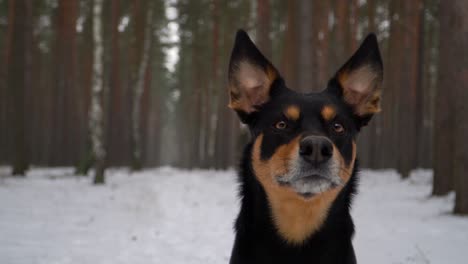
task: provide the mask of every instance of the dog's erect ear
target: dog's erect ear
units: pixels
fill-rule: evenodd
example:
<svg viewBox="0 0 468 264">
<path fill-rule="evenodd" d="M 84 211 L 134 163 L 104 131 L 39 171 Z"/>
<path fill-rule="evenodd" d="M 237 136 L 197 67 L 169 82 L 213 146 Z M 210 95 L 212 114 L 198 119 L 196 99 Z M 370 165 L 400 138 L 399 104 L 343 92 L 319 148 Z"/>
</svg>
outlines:
<svg viewBox="0 0 468 264">
<path fill-rule="evenodd" d="M 329 86 L 328 91 L 341 97 L 346 103 L 352 107 L 355 115 L 366 120 L 364 124 L 367 123 L 372 115 L 380 111 L 381 92 L 383 77 L 383 67 L 376 36 L 370 33 L 365 39 L 359 48 L 355 53 L 341 68 L 336 74 L 334 78 L 338 83 L 340 87 L 333 86 Z"/>
<path fill-rule="evenodd" d="M 279 76 L 278 72 L 275 68 L 262 54 L 251 40 L 245 31 L 239 30 L 237 33 L 229 64 L 229 88 L 230 100 L 229 107 L 235 110 L 241 115 L 248 115 L 257 110 L 257 107 L 267 102 L 270 97 L 270 90 L 273 83 Z"/>
</svg>

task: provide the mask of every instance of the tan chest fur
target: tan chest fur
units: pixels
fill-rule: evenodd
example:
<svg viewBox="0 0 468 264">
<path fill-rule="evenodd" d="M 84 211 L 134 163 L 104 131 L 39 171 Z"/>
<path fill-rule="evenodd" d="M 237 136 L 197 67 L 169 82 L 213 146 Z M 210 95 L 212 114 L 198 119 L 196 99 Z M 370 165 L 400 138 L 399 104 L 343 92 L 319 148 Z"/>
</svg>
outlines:
<svg viewBox="0 0 468 264">
<path fill-rule="evenodd" d="M 275 225 L 280 235 L 289 243 L 297 244 L 301 243 L 320 228 L 326 218 L 329 208 L 343 187 L 335 188 L 317 195 L 311 198 L 307 199 L 299 195 L 289 187 L 280 186 L 273 177 L 287 173 L 289 169 L 290 160 L 297 158 L 300 136 L 289 143 L 279 147 L 269 160 L 260 160 L 260 152 L 263 136 L 261 134 L 256 140 L 253 147 L 252 156 L 252 162 L 254 171 L 257 178 L 265 189 Z M 346 183 L 349 180 L 354 164 L 356 148 L 353 142 L 353 156 L 351 164 L 346 167 L 343 160 L 334 147 L 334 157 L 338 158 L 341 165 L 340 176 Z"/>
</svg>

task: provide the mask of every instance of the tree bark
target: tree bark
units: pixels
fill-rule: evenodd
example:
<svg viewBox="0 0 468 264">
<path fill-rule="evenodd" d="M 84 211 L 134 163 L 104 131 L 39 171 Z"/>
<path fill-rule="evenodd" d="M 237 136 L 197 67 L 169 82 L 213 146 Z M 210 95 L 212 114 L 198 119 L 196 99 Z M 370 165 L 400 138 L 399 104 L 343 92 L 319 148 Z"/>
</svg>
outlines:
<svg viewBox="0 0 468 264">
<path fill-rule="evenodd" d="M 81 112 L 81 134 L 86 135 L 80 144 L 83 144 L 83 150 L 80 152 L 82 156 L 76 167 L 75 172 L 76 175 L 87 175 L 89 171 L 94 165 L 95 159 L 92 148 L 92 141 L 90 135 L 91 130 L 90 125 L 90 118 L 91 101 L 93 85 L 94 71 L 93 73 L 94 48 L 93 7 L 92 5 L 87 11 L 87 16 L 88 18 L 83 26 L 83 49 L 81 50 L 80 57 L 82 61 L 80 65 L 80 85 L 82 88 L 82 106 L 83 110 Z"/>
<path fill-rule="evenodd" d="M 132 155 L 132 170 L 140 170 L 142 166 L 142 144 L 141 115 L 141 110 L 142 104 L 141 102 L 145 84 L 145 74 L 147 70 L 150 60 L 151 54 L 151 47 L 153 35 L 152 28 L 152 22 L 153 10 L 149 4 L 146 16 L 145 34 L 144 38 L 143 49 L 141 53 L 141 58 L 139 62 L 137 78 L 133 97 L 132 112 L 132 128 L 133 148 Z"/>
<path fill-rule="evenodd" d="M 9 22 L 11 22 L 12 32 L 12 40 L 10 49 L 11 55 L 11 62 L 8 68 L 8 88 L 10 101 L 9 108 L 10 123 L 12 128 L 13 147 L 12 151 L 13 155 L 12 166 L 12 175 L 24 175 L 28 168 L 29 164 L 28 157 L 27 134 L 25 126 L 26 122 L 25 101 L 25 95 L 31 84 L 31 59 L 32 59 L 30 42 L 32 41 L 32 2 L 25 0 L 18 1 L 10 1 L 10 6 L 13 10 L 10 14 Z"/>
<path fill-rule="evenodd" d="M 298 35 L 297 40 L 298 59 L 297 57 L 298 64 L 297 69 L 298 73 L 297 80 L 297 87 L 293 87 L 296 91 L 307 92 L 316 91 L 321 90 L 315 85 L 316 73 L 316 69 L 314 63 L 316 57 L 314 52 L 315 48 L 314 28 L 315 28 L 313 16 L 313 5 L 312 1 L 306 0 L 299 0 L 296 7 L 298 10 L 297 12 L 298 16 L 294 19 L 300 19 L 297 22 L 298 28 L 297 33 Z"/>
<path fill-rule="evenodd" d="M 358 46 L 358 35 L 357 35 L 359 24 L 359 7 L 358 0 L 352 0 L 351 3 L 350 7 L 349 26 L 349 33 L 348 38 L 349 48 L 350 48 L 352 52 L 356 50 Z"/>
<path fill-rule="evenodd" d="M 269 36 L 271 29 L 271 9 L 269 0 L 257 0 L 257 42 L 258 46 L 262 52 L 267 58 L 271 58 L 271 54 L 272 44 Z"/>
<path fill-rule="evenodd" d="M 68 1 L 58 1 L 58 14 L 56 18 L 56 28 L 57 32 L 55 42 L 55 69 L 54 116 L 54 148 L 53 159 L 60 164 L 66 164 L 79 159 L 75 155 L 77 152 L 73 143 L 77 141 L 77 131 L 74 127 L 77 116 L 76 92 L 77 94 L 76 77 L 77 51 L 76 25 L 78 4 L 78 0 L 70 0 Z"/>
<path fill-rule="evenodd" d="M 452 134 L 455 129 L 455 110 L 453 106 L 453 100 L 457 97 L 452 89 L 456 71 L 458 66 L 453 62 L 457 60 L 458 55 L 451 42 L 456 41 L 457 34 L 452 33 L 455 22 L 453 14 L 452 3 L 446 1 L 440 2 L 440 30 L 439 53 L 439 63 L 438 82 L 436 92 L 434 130 L 434 137 L 433 144 L 434 146 L 433 159 L 434 178 L 432 195 L 444 195 L 453 189 L 454 185 L 453 179 L 454 171 L 454 150 L 456 146 L 454 138 Z"/>
<path fill-rule="evenodd" d="M 316 87 L 315 90 L 320 90 L 326 87 L 328 80 L 331 75 L 328 71 L 329 67 L 328 68 L 329 55 L 328 57 L 329 45 L 329 22 L 328 24 L 330 9 L 330 1 L 316 1 L 314 7 L 314 13 L 316 14 L 314 35 L 315 45 L 315 52 L 316 70 L 314 86 Z"/>
<path fill-rule="evenodd" d="M 106 153 L 104 141 L 104 124 L 103 101 L 103 49 L 102 14 L 103 0 L 94 0 L 93 9 L 93 30 L 94 50 L 93 73 L 93 84 L 90 109 L 89 124 L 91 136 L 93 154 L 95 162 L 95 169 L 94 184 L 104 184 L 105 180 L 105 163 Z"/>
<path fill-rule="evenodd" d="M 468 134 L 468 70 L 468 53 L 466 49 L 468 45 L 468 1 L 457 0 L 452 2 L 451 7 L 453 11 L 451 15 L 453 23 L 450 31 L 456 37 L 454 44 L 451 48 L 458 51 L 457 58 L 453 61 L 457 66 L 455 73 L 453 86 L 456 92 L 455 100 L 455 110 L 453 113 L 455 116 L 455 132 L 453 138 L 457 140 L 455 146 L 454 174 L 456 197 L 454 211 L 457 214 L 468 215 L 468 145 L 466 141 L 462 142 L 457 141 L 465 139 Z"/>
<path fill-rule="evenodd" d="M 334 54 L 337 56 L 332 59 L 337 68 L 342 65 L 350 54 L 350 50 L 347 44 L 347 38 L 349 30 L 349 16 L 350 6 L 348 1 L 335 1 L 335 15 L 336 19 L 335 32 L 335 42 L 338 44 L 335 48 Z"/>
<path fill-rule="evenodd" d="M 400 89 L 400 97 L 399 121 L 399 149 L 398 158 L 399 156 L 398 170 L 404 178 L 409 176 L 411 170 L 417 167 L 417 147 L 418 140 L 417 129 L 416 110 L 417 105 L 421 103 L 421 99 L 417 93 L 420 79 L 419 76 L 420 72 L 418 66 L 420 54 L 418 50 L 420 45 L 420 39 L 422 4 L 420 0 L 414 1 L 403 1 L 402 23 L 399 27 L 403 27 L 403 40 L 401 48 L 407 52 L 402 61 L 400 75 L 401 77 L 399 85 Z"/>
<path fill-rule="evenodd" d="M 385 72 L 384 93 L 383 95 L 385 99 L 382 102 L 382 128 L 383 147 L 384 151 L 380 151 L 379 164 L 381 168 L 396 168 L 397 164 L 398 146 L 398 110 L 400 106 L 400 102 L 396 99 L 400 97 L 400 68 L 402 64 L 402 51 L 401 53 L 402 31 L 400 19 L 396 19 L 401 17 L 401 1 L 390 1 L 389 6 L 390 36 L 387 51 L 385 55 L 384 66 Z"/>
<path fill-rule="evenodd" d="M 15 0 L 9 0 L 8 2 L 7 25 L 5 37 L 3 38 L 4 42 L 4 51 L 2 64 L 1 68 L 2 72 L 0 87 L 1 94 L 0 95 L 1 100 L 0 105 L 0 118 L 2 127 L 6 127 L 10 123 L 10 119 L 14 118 L 10 114 L 10 96 L 9 82 L 10 82 L 8 71 L 12 62 L 12 55 L 13 39 L 15 15 Z M 7 163 L 11 163 L 11 152 L 13 148 L 10 140 L 12 131 L 3 128 L 0 132 L 1 137 L 0 139 L 0 143 L 3 147 L 1 150 L 2 154 L 0 158 L 3 158 L 2 161 Z"/>
<path fill-rule="evenodd" d="M 299 55 L 297 46 L 298 44 L 298 35 L 299 25 L 297 17 L 298 3 L 297 1 L 287 1 L 287 17 L 284 48 L 282 62 L 282 72 L 287 85 L 289 88 L 296 89 L 298 86 L 298 61 Z"/>
<path fill-rule="evenodd" d="M 111 53 L 110 76 L 110 95 L 108 119 L 107 141 L 108 155 L 108 161 L 117 164 L 124 164 L 122 147 L 122 131 L 124 130 L 123 119 L 122 115 L 117 113 L 122 113 L 123 96 L 120 67 L 120 40 L 118 28 L 120 20 L 120 0 L 111 0 Z"/>
</svg>

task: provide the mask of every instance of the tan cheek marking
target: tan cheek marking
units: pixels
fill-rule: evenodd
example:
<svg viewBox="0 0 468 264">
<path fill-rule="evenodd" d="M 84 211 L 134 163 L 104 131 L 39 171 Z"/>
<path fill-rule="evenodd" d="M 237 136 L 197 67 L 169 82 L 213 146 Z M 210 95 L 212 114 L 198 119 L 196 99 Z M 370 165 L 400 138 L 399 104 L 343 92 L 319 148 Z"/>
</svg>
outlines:
<svg viewBox="0 0 468 264">
<path fill-rule="evenodd" d="M 272 212 L 274 222 L 279 233 L 288 243 L 295 244 L 300 244 L 306 239 L 320 228 L 326 218 L 329 209 L 342 187 L 327 191 L 310 199 L 305 199 L 290 188 L 281 186 L 275 181 L 274 176 L 281 175 L 288 171 L 288 161 L 297 158 L 297 153 L 300 137 L 298 137 L 288 144 L 280 147 L 270 159 L 266 161 L 260 160 L 260 151 L 263 138 L 261 134 L 255 141 L 252 153 L 253 168 L 256 176 L 265 190 Z"/>
<path fill-rule="evenodd" d="M 327 105 L 322 108 L 321 114 L 324 119 L 324 120 L 329 121 L 333 119 L 336 115 L 336 110 L 331 106 Z"/>
<path fill-rule="evenodd" d="M 267 68 L 266 72 L 269 80 L 270 80 L 271 83 L 278 78 L 278 74 L 276 70 L 277 69 L 274 69 L 270 64 Z"/>
<path fill-rule="evenodd" d="M 356 156 L 356 152 L 357 146 L 356 148 L 356 144 L 353 140 L 352 145 L 352 158 L 350 163 L 346 164 L 342 156 L 339 151 L 336 147 L 337 146 L 333 145 L 333 156 L 338 162 L 341 169 L 340 168 L 339 175 L 340 177 L 344 182 L 345 185 L 349 180 L 352 174 L 354 167 Z"/>
<path fill-rule="evenodd" d="M 288 117 L 290 119 L 295 121 L 299 119 L 300 115 L 300 111 L 299 107 L 295 105 L 292 105 L 288 107 L 285 112 L 286 117 Z"/>
<path fill-rule="evenodd" d="M 253 165 L 257 177 L 263 184 L 269 185 L 273 183 L 277 185 L 274 177 L 286 174 L 288 170 L 289 161 L 297 157 L 300 137 L 294 139 L 288 144 L 283 145 L 279 147 L 270 159 L 266 161 L 261 160 L 260 156 L 261 152 L 261 146 L 263 139 L 263 134 L 260 134 L 255 142 L 252 155 Z"/>
</svg>

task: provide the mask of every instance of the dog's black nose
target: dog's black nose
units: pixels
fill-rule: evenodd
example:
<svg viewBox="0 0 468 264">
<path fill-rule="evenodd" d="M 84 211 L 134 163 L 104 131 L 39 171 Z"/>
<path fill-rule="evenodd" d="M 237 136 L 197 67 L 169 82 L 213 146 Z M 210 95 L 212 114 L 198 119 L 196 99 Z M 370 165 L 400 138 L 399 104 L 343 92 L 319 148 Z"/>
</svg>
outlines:
<svg viewBox="0 0 468 264">
<path fill-rule="evenodd" d="M 301 140 L 300 144 L 299 153 L 303 159 L 315 165 L 318 165 L 327 161 L 332 157 L 333 153 L 333 147 L 331 141 L 324 137 L 320 136 L 307 136 Z"/>
</svg>

